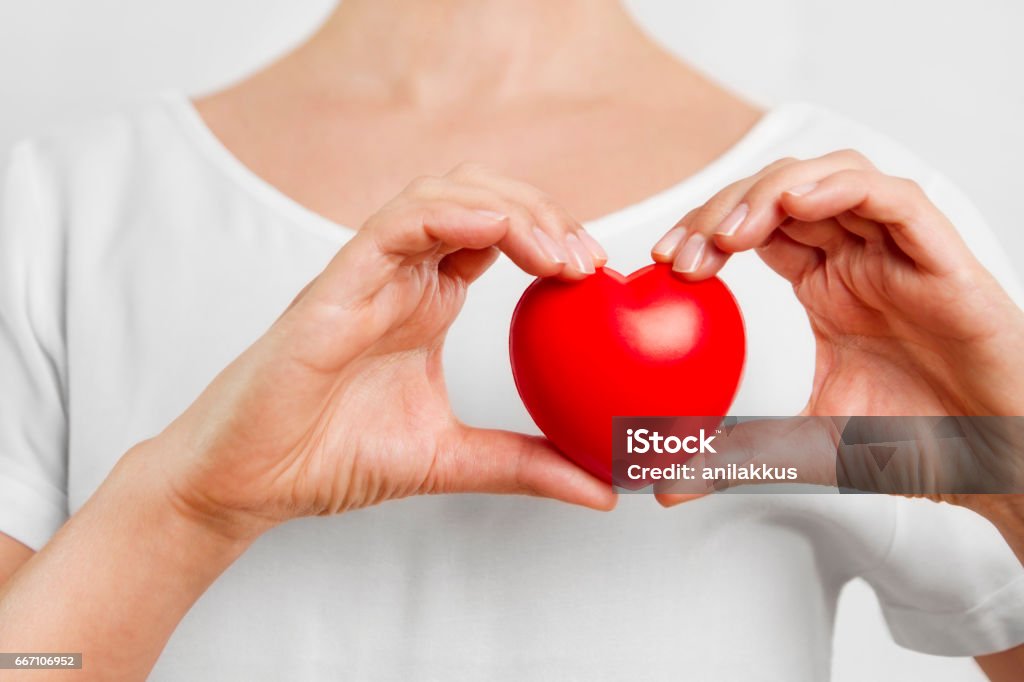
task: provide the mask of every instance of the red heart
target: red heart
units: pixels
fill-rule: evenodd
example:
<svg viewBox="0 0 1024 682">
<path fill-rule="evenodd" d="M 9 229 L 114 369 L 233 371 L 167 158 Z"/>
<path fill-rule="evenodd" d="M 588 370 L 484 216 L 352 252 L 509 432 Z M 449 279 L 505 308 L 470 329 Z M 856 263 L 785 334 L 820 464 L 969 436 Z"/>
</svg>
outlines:
<svg viewBox="0 0 1024 682">
<path fill-rule="evenodd" d="M 567 282 L 551 278 L 537 280 L 525 291 L 513 315 L 510 337 L 510 352 L 515 383 L 525 406 L 541 431 L 572 461 L 605 481 L 612 482 L 612 417 L 617 416 L 714 416 L 712 428 L 726 413 L 736 393 L 744 361 L 745 341 L 742 317 L 730 291 L 717 277 L 699 282 L 682 282 L 667 265 L 650 265 L 627 277 L 606 268 L 579 282 Z"/>
</svg>

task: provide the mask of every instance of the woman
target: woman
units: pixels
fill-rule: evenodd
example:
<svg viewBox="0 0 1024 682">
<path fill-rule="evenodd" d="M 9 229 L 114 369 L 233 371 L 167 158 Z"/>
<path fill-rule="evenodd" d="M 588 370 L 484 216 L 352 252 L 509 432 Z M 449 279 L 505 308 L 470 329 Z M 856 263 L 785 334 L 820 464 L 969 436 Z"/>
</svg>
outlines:
<svg viewBox="0 0 1024 682">
<path fill-rule="evenodd" d="M 68 138 L 27 143 L 16 149 L 4 190 L 2 368 L 16 388 L 4 393 L 3 411 L 17 416 L 4 433 L 2 564 L 6 570 L 0 650 L 81 649 L 95 675 L 113 679 L 157 679 L 618 679 L 637 676 L 727 679 L 822 679 L 828 677 L 832 614 L 841 585 L 859 575 L 876 587 L 897 640 L 912 648 L 951 655 L 993 654 L 1024 642 L 1021 568 L 994 529 L 966 511 L 886 498 L 718 496 L 670 513 L 636 496 L 608 516 L 547 500 L 489 496 L 417 496 L 445 492 L 522 493 L 608 510 L 615 496 L 537 439 L 495 429 L 531 430 L 506 368 L 505 341 L 511 307 L 532 276 L 587 277 L 607 259 L 626 272 L 648 262 L 651 245 L 685 210 L 781 156 L 818 157 L 837 148 L 859 146 L 878 162 L 927 181 L 991 269 L 1003 267 L 984 227 L 961 197 L 933 173 L 880 137 L 810 106 L 786 106 L 764 113 L 708 82 L 649 43 L 616 2 L 391 2 L 348 0 L 307 45 L 237 86 L 196 103 L 174 95 Z M 743 415 L 799 410 L 810 386 L 814 342 L 786 283 L 749 257 L 736 260 L 728 278 L 746 312 L 751 337 L 749 372 L 733 410 Z M 741 224 L 760 215 L 720 200 L 683 225 L 715 239 L 674 234 L 654 249 L 685 275 L 704 277 L 746 236 Z M 801 168 L 796 186 L 853 167 L 867 169 L 860 157 L 841 153 Z M 987 659 L 993 679 L 1016 674 L 1013 651 Z M 979 268 L 970 268 L 993 300 L 1003 295 Z"/>
</svg>

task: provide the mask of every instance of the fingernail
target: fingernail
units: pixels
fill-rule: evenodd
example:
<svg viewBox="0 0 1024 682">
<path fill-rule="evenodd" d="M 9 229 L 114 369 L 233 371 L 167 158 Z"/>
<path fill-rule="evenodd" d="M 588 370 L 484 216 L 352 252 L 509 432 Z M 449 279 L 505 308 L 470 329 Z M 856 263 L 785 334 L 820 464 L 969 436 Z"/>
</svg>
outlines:
<svg viewBox="0 0 1024 682">
<path fill-rule="evenodd" d="M 573 258 L 574 265 L 584 274 L 593 274 L 595 270 L 592 257 L 587 249 L 575 235 L 570 233 L 565 239 L 566 244 Z"/>
<path fill-rule="evenodd" d="M 595 260 L 603 262 L 607 261 L 607 254 L 599 242 L 584 230 L 579 230 L 575 233 L 578 238 L 589 251 Z"/>
<path fill-rule="evenodd" d="M 509 217 L 507 215 L 499 212 L 483 209 L 478 209 L 474 211 L 479 215 L 480 215 L 494 222 L 500 222 L 507 219 Z"/>
<path fill-rule="evenodd" d="M 731 236 L 736 234 L 749 212 L 749 206 L 745 203 L 737 206 L 722 222 L 716 230 L 716 234 L 727 236 Z"/>
<path fill-rule="evenodd" d="M 674 228 L 664 235 L 655 245 L 652 250 L 653 254 L 667 258 L 671 257 L 675 250 L 679 245 L 686 234 L 686 229 L 680 226 Z"/>
<path fill-rule="evenodd" d="M 817 187 L 818 183 L 807 183 L 791 188 L 784 193 L 799 197 L 809 194 Z"/>
<path fill-rule="evenodd" d="M 706 246 L 707 240 L 701 233 L 693 233 L 686 241 L 676 257 L 672 267 L 673 271 L 684 273 L 693 273 L 701 266 Z"/>
<path fill-rule="evenodd" d="M 535 226 L 533 230 L 534 237 L 548 258 L 557 263 L 564 264 L 568 262 L 568 255 L 565 249 L 546 233 Z"/>
</svg>

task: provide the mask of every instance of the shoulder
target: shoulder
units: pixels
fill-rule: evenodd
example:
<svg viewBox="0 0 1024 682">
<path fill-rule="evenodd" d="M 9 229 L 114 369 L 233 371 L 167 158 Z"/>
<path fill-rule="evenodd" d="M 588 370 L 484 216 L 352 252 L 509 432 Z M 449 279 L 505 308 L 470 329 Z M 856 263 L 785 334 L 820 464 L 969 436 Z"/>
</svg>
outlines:
<svg viewBox="0 0 1024 682">
<path fill-rule="evenodd" d="M 198 116 L 183 94 L 154 95 L 120 112 L 53 129 L 20 142 L 11 149 L 2 165 L 7 187 L 0 200 L 8 206 L 20 206 L 20 216 L 4 219 L 6 232 L 21 239 L 31 232 L 52 234 L 50 241 L 64 241 L 68 255 L 97 252 L 103 244 L 122 243 L 127 235 L 141 236 L 159 227 L 176 227 L 172 218 L 190 210 L 189 218 L 220 205 L 231 180 L 220 165 L 211 162 L 210 142 L 203 138 Z"/>
<path fill-rule="evenodd" d="M 185 101 L 182 96 L 169 93 L 151 96 L 120 112 L 91 118 L 47 130 L 17 143 L 10 149 L 8 165 L 20 173 L 32 173 L 42 192 L 50 190 L 74 195 L 77 190 L 92 192 L 105 188 L 113 188 L 118 182 L 134 175 L 140 167 L 151 164 L 165 154 L 167 148 L 181 142 L 183 131 L 180 108 Z"/>
<path fill-rule="evenodd" d="M 178 236 L 180 225 L 201 225 L 204 212 L 220 206 L 225 184 L 217 168 L 207 161 L 207 155 L 187 120 L 188 102 L 184 97 L 155 96 L 121 112 L 54 129 L 16 143 L 0 162 L 0 270 L 18 271 L 23 281 L 48 281 L 55 292 L 69 272 L 96 272 L 115 243 L 122 254 L 154 253 L 162 244 L 152 236 L 161 231 Z"/>
</svg>

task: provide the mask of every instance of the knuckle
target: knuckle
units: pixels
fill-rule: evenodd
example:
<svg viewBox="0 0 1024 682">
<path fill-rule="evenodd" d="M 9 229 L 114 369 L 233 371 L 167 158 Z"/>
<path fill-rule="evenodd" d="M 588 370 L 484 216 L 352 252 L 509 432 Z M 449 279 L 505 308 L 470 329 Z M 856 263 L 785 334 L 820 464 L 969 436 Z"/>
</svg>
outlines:
<svg viewBox="0 0 1024 682">
<path fill-rule="evenodd" d="M 566 215 L 563 209 L 555 202 L 545 195 L 541 194 L 534 200 L 532 208 L 534 213 L 538 219 L 547 222 L 552 222 L 561 223 L 565 221 Z"/>
<path fill-rule="evenodd" d="M 695 208 L 690 210 L 681 218 L 675 223 L 674 227 L 688 227 L 692 225 L 695 218 L 698 213 L 699 208 Z"/>
<path fill-rule="evenodd" d="M 759 173 L 759 175 L 766 174 L 800 161 L 796 157 L 786 156 L 776 160 L 763 167 Z"/>
<path fill-rule="evenodd" d="M 512 476 L 513 484 L 515 488 L 528 494 L 535 495 L 539 494 L 536 484 L 530 472 L 532 471 L 537 462 L 538 453 L 535 447 L 529 447 L 530 441 L 525 441 L 519 447 L 519 455 L 516 459 L 516 462 Z"/>
<path fill-rule="evenodd" d="M 869 172 L 859 169 L 845 169 L 833 174 L 835 178 L 845 185 L 855 185 L 859 187 L 866 188 L 869 186 L 869 182 L 871 178 Z"/>
<path fill-rule="evenodd" d="M 864 154 L 857 150 L 852 148 L 845 148 L 832 153 L 832 157 L 860 168 L 872 168 L 873 166 L 868 158 Z"/>
<path fill-rule="evenodd" d="M 781 159 L 777 159 L 758 171 L 755 177 L 759 177 L 776 171 L 781 168 L 792 165 L 799 162 L 800 160 L 794 157 L 782 157 Z"/>
<path fill-rule="evenodd" d="M 535 212 L 530 211 L 524 207 L 517 204 L 512 204 L 508 213 L 512 221 L 512 230 L 515 232 L 528 232 L 534 227 L 538 217 Z"/>
<path fill-rule="evenodd" d="M 478 178 L 491 175 L 490 169 L 484 164 L 474 161 L 462 161 L 453 168 L 448 175 L 452 177 L 469 179 Z"/>
<path fill-rule="evenodd" d="M 903 191 L 916 197 L 924 197 L 925 193 L 923 187 L 914 179 L 903 177 L 894 177 L 894 179 L 901 189 Z"/>
<path fill-rule="evenodd" d="M 766 201 L 774 201 L 778 194 L 793 183 L 793 175 L 789 174 L 779 174 L 779 175 L 763 179 L 759 181 L 749 188 L 745 196 L 746 202 L 750 205 L 759 204 Z"/>
<path fill-rule="evenodd" d="M 692 219 L 688 222 L 688 226 L 692 229 L 701 232 L 707 232 L 716 228 L 732 209 L 736 202 L 731 197 L 721 196 L 715 196 L 703 206 L 697 210 Z"/>
<path fill-rule="evenodd" d="M 906 196 L 908 200 L 903 206 L 904 218 L 908 221 L 913 221 L 921 218 L 929 214 L 930 207 L 934 206 L 923 187 L 915 180 L 908 178 L 901 177 L 896 179 L 902 195 Z"/>
<path fill-rule="evenodd" d="M 423 175 L 415 178 L 408 184 L 403 193 L 413 197 L 420 198 L 435 196 L 444 183 L 443 179 L 432 176 Z"/>
<path fill-rule="evenodd" d="M 509 216 L 511 233 L 520 233 L 524 230 L 528 230 L 532 228 L 534 221 L 532 213 L 518 203 L 511 202 L 503 205 L 501 210 Z"/>
</svg>

